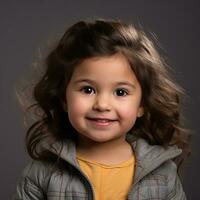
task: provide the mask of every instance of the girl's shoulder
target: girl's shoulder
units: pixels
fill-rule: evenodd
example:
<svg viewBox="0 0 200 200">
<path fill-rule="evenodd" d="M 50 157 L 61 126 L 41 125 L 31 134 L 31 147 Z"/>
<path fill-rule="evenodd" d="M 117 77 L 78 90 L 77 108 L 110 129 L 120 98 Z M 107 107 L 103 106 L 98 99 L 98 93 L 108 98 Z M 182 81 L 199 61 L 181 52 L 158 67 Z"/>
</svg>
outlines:
<svg viewBox="0 0 200 200">
<path fill-rule="evenodd" d="M 31 160 L 25 167 L 22 172 L 21 177 L 21 179 L 26 179 L 35 184 L 39 186 L 40 187 L 42 187 L 44 183 L 44 181 L 49 175 L 50 170 L 52 166 L 53 165 L 49 162 L 37 160 Z"/>
<path fill-rule="evenodd" d="M 36 160 L 31 160 L 26 166 L 22 172 L 17 184 L 17 188 L 16 192 L 13 197 L 13 199 L 25 199 L 30 200 L 34 198 L 35 199 L 44 199 L 44 195 L 48 185 L 49 177 L 49 173 L 51 166 L 51 164 L 47 162 Z"/>
</svg>

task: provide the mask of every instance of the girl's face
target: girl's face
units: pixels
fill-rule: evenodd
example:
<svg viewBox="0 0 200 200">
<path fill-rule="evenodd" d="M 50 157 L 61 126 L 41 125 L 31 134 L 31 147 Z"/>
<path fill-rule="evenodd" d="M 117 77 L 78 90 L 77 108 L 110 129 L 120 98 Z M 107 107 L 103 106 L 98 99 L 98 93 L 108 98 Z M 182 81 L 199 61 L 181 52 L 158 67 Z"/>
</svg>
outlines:
<svg viewBox="0 0 200 200">
<path fill-rule="evenodd" d="M 81 137 L 79 137 L 89 141 L 102 142 L 107 142 L 120 139 L 124 140 L 127 132 L 133 127 L 137 117 L 140 117 L 143 113 L 143 109 L 140 105 L 142 94 L 140 85 L 135 75 L 126 59 L 123 55 L 118 53 L 112 56 L 106 57 L 98 57 L 86 59 L 79 65 L 75 69 L 66 90 L 66 97 L 68 117 L 72 125 L 78 132 Z"/>
</svg>

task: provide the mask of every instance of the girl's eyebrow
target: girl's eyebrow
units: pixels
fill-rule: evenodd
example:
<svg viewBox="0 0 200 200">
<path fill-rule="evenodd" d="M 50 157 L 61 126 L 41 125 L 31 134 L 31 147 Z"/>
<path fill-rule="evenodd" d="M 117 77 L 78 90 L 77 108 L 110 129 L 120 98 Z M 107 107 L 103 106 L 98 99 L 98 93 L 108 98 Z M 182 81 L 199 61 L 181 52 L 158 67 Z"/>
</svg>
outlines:
<svg viewBox="0 0 200 200">
<path fill-rule="evenodd" d="M 124 85 L 129 86 L 133 88 L 136 88 L 135 84 L 132 83 L 128 81 L 119 81 L 118 83 L 117 81 L 115 85 L 120 86 L 120 85 Z M 92 84 L 96 84 L 97 83 L 93 80 L 89 79 L 79 79 L 74 82 L 76 84 L 80 83 L 85 82 Z"/>
<path fill-rule="evenodd" d="M 95 81 L 94 81 L 90 79 L 79 79 L 73 82 L 76 84 L 80 83 L 85 82 L 93 84 L 95 84 Z"/>
<path fill-rule="evenodd" d="M 122 82 L 117 82 L 117 85 L 124 85 L 129 86 L 133 88 L 136 88 L 135 84 L 132 83 L 128 81 L 120 81 Z"/>
</svg>

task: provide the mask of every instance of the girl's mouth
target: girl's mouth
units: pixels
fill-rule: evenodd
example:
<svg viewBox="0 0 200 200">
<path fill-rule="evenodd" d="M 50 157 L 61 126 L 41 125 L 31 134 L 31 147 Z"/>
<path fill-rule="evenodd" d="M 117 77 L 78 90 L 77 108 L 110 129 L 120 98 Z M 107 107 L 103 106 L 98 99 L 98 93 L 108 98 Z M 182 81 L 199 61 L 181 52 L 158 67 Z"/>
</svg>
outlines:
<svg viewBox="0 0 200 200">
<path fill-rule="evenodd" d="M 95 118 L 87 118 L 87 120 L 88 120 L 93 124 L 97 126 L 108 126 L 114 123 L 116 120 L 107 119 Z"/>
</svg>

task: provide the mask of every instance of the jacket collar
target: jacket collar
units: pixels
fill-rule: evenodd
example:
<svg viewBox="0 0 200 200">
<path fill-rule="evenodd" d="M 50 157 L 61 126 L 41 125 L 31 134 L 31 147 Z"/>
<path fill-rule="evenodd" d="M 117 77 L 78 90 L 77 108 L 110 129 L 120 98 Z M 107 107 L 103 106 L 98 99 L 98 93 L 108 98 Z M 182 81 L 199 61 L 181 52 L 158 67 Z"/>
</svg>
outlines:
<svg viewBox="0 0 200 200">
<path fill-rule="evenodd" d="M 178 156 L 182 153 L 182 150 L 180 149 L 175 145 L 166 147 L 166 148 L 160 145 L 150 145 L 146 140 L 139 138 L 141 139 L 138 139 L 134 142 L 132 144 L 133 150 L 135 154 L 136 159 L 135 168 L 135 172 L 134 185 L 139 181 L 145 176 L 151 172 L 165 162 Z"/>
<path fill-rule="evenodd" d="M 136 159 L 135 168 L 135 172 L 134 185 L 146 175 L 155 169 L 159 166 L 166 161 L 174 158 L 178 156 L 182 153 L 182 150 L 177 147 L 176 145 L 167 147 L 165 149 L 163 146 L 159 145 L 150 145 L 146 140 L 139 138 L 140 139 L 133 140 L 127 139 L 127 140 L 131 145 Z M 62 142 L 63 143 L 58 142 L 52 145 L 54 146 L 50 147 L 47 147 L 49 151 L 50 151 L 58 156 L 60 151 L 60 155 L 61 159 L 65 160 L 76 168 L 80 169 L 76 157 L 76 146 L 74 142 L 71 140 L 67 139 Z"/>
</svg>

